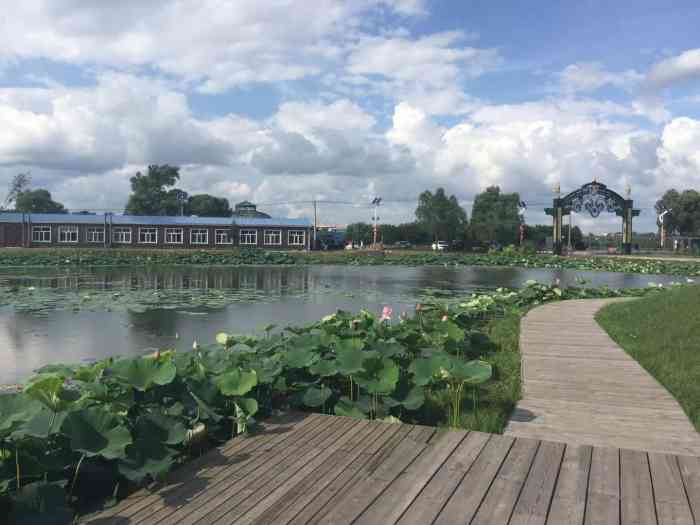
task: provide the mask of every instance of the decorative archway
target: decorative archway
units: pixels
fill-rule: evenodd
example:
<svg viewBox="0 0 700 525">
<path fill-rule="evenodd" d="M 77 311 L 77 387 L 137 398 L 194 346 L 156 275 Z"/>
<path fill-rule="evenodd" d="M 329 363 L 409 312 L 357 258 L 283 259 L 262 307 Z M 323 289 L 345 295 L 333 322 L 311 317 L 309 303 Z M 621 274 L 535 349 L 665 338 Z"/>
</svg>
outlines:
<svg viewBox="0 0 700 525">
<path fill-rule="evenodd" d="M 562 252 L 562 220 L 564 216 L 569 215 L 572 211 L 578 213 L 587 212 L 596 219 L 602 212 L 614 213 L 622 218 L 623 233 L 622 244 L 624 254 L 631 254 L 632 232 L 633 217 L 640 215 L 640 210 L 633 207 L 633 199 L 626 199 L 603 184 L 594 180 L 590 183 L 585 184 L 578 189 L 561 198 L 554 198 L 553 207 L 545 209 L 546 214 L 553 217 L 553 252 L 559 256 Z"/>
</svg>

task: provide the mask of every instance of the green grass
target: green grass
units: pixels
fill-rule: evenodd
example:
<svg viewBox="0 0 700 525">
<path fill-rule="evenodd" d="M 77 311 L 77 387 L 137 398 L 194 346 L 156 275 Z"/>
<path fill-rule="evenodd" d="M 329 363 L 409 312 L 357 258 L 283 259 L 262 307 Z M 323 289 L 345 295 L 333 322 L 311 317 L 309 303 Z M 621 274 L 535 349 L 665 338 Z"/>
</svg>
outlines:
<svg viewBox="0 0 700 525">
<path fill-rule="evenodd" d="M 596 319 L 614 340 L 664 386 L 678 401 L 696 428 L 700 431 L 700 286 L 689 286 L 627 302 L 609 305 L 596 314 Z"/>
</svg>

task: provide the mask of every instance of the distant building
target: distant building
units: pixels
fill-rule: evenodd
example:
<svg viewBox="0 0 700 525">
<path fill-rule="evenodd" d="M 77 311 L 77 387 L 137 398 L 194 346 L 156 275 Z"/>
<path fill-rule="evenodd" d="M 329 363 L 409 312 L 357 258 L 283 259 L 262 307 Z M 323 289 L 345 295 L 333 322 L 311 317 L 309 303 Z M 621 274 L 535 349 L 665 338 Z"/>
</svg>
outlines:
<svg viewBox="0 0 700 525">
<path fill-rule="evenodd" d="M 50 214 L 6 212 L 0 214 L 0 246 L 49 247 L 81 247 L 200 248 L 222 248 L 241 247 L 275 249 L 309 249 L 312 238 L 312 222 L 306 219 L 273 218 L 265 214 L 253 216 L 213 217 L 149 216 L 103 214 Z M 253 212 L 258 213 L 253 204 Z"/>
<path fill-rule="evenodd" d="M 256 205 L 248 201 L 243 201 L 235 205 L 234 211 L 231 216 L 235 217 L 264 218 L 272 218 L 268 214 L 258 211 Z"/>
</svg>

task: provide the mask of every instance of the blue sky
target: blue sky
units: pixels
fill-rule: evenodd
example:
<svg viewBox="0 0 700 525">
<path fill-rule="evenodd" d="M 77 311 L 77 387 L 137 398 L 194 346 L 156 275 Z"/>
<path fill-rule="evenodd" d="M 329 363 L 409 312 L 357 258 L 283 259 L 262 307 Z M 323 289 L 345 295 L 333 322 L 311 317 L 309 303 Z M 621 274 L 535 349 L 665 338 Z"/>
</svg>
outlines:
<svg viewBox="0 0 700 525">
<path fill-rule="evenodd" d="M 527 222 L 546 222 L 543 210 L 557 181 L 567 191 L 595 178 L 620 191 L 629 184 L 642 212 L 636 230 L 654 230 L 653 202 L 668 188 L 700 187 L 700 3 L 690 2 L 547 2 L 389 0 L 317 1 L 197 0 L 105 3 L 97 0 L 26 0 L 0 21 L 0 189 L 19 171 L 30 171 L 35 186 L 48 187 L 57 199 L 74 209 L 121 210 L 129 192 L 129 177 L 152 162 L 181 165 L 181 187 L 193 193 L 206 192 L 237 200 L 252 199 L 276 215 L 308 215 L 312 198 L 343 203 L 321 205 L 321 221 L 338 224 L 370 218 L 367 203 L 380 194 L 386 202 L 381 216 L 389 221 L 411 220 L 418 193 L 441 186 L 458 196 L 468 211 L 474 194 L 495 183 L 505 191 L 518 191 L 528 203 Z M 581 225 L 592 231 L 612 231 L 620 227 L 614 217 L 580 218 Z"/>
</svg>

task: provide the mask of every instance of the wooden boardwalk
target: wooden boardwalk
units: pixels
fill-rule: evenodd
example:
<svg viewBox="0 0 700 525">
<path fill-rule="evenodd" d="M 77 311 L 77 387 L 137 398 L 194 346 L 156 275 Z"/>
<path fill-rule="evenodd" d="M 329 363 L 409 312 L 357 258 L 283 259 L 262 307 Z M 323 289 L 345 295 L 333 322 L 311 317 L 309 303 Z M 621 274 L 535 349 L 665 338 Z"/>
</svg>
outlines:
<svg viewBox="0 0 700 525">
<path fill-rule="evenodd" d="M 523 361 L 523 396 L 512 416 L 505 433 L 510 436 L 525 437 L 576 444 L 614 447 L 675 454 L 700 455 L 700 437 L 675 399 L 633 359 L 614 343 L 594 319 L 594 313 L 611 300 L 577 300 L 550 303 L 530 311 L 521 323 L 520 349 Z"/>
<path fill-rule="evenodd" d="M 474 432 L 450 431 L 437 432 L 436 428 L 363 421 L 334 416 L 296 414 L 264 425 L 263 431 L 250 437 L 235 439 L 175 471 L 166 482 L 134 494 L 111 509 L 83 520 L 93 525 L 202 524 L 468 524 L 693 524 L 700 515 L 700 458 L 557 443 Z"/>
</svg>

